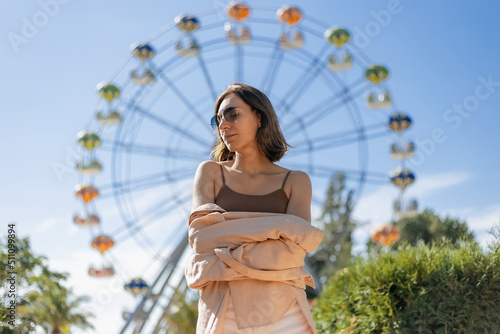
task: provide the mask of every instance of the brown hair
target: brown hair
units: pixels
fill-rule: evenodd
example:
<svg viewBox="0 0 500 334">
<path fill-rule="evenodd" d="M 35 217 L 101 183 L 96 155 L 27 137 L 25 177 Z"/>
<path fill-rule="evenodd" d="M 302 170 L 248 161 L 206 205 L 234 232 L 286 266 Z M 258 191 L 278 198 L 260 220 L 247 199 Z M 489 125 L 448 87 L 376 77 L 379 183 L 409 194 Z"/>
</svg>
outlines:
<svg viewBox="0 0 500 334">
<path fill-rule="evenodd" d="M 273 107 L 267 96 L 259 90 L 249 85 L 238 83 L 233 83 L 220 95 L 215 104 L 214 117 L 216 117 L 221 103 L 229 94 L 234 94 L 239 97 L 254 110 L 261 115 L 261 126 L 256 133 L 257 146 L 261 154 L 273 162 L 279 161 L 288 151 L 288 147 L 292 147 L 285 140 L 280 128 L 277 116 Z M 211 151 L 211 156 L 213 156 L 215 161 L 228 161 L 234 158 L 235 153 L 230 151 L 226 146 L 219 132 L 216 142 Z"/>
</svg>

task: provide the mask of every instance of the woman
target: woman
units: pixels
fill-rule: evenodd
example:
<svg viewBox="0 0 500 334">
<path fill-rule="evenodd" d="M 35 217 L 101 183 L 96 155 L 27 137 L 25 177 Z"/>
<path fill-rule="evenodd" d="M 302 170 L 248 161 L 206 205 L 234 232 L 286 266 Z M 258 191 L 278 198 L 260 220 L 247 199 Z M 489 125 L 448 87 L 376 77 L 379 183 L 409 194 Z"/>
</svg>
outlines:
<svg viewBox="0 0 500 334">
<path fill-rule="evenodd" d="M 193 209 L 207 203 L 214 203 L 227 211 L 254 211 L 293 214 L 311 223 L 310 207 L 312 192 L 309 176 L 302 171 L 291 171 L 275 164 L 284 156 L 289 146 L 286 142 L 280 129 L 276 114 L 268 98 L 259 89 L 240 83 L 233 83 L 216 101 L 214 116 L 215 125 L 218 132 L 217 141 L 211 153 L 215 161 L 203 161 L 197 169 L 194 183 L 193 202 Z M 255 328 L 255 332 L 264 333 L 311 333 L 302 310 L 295 303 L 278 322 L 268 325 Z M 239 330 L 236 326 L 233 309 L 230 301 L 223 333 L 255 333 L 252 329 Z"/>
</svg>

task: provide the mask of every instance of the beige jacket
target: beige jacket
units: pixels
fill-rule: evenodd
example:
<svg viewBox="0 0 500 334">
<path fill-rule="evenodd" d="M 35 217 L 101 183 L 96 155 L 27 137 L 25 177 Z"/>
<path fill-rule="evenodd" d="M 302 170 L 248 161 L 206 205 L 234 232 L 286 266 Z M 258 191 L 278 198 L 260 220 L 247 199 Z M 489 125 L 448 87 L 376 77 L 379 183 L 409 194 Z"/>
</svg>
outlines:
<svg viewBox="0 0 500 334">
<path fill-rule="evenodd" d="M 288 310 L 296 300 L 310 326 L 312 333 L 316 333 L 305 292 L 306 284 L 315 287 L 313 277 L 303 268 L 305 253 L 314 251 L 320 244 L 324 233 L 305 220 L 295 215 L 257 212 L 227 212 L 216 204 L 210 203 L 201 206 L 193 211 L 189 219 L 189 240 L 193 253 L 184 272 L 190 288 L 201 290 L 201 295 L 198 307 L 199 313 L 197 325 L 197 334 L 221 334 L 228 303 L 228 298 L 232 298 L 238 329 L 268 325 L 278 321 Z"/>
</svg>

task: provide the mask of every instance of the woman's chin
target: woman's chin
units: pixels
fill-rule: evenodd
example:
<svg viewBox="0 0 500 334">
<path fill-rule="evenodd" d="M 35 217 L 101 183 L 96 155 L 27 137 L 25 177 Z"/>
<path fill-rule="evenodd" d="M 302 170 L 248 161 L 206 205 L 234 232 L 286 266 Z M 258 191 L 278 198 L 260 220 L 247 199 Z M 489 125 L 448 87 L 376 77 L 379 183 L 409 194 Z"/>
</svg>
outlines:
<svg viewBox="0 0 500 334">
<path fill-rule="evenodd" d="M 227 149 L 231 152 L 235 152 L 236 148 L 236 146 L 231 143 L 227 144 L 226 145 Z"/>
</svg>

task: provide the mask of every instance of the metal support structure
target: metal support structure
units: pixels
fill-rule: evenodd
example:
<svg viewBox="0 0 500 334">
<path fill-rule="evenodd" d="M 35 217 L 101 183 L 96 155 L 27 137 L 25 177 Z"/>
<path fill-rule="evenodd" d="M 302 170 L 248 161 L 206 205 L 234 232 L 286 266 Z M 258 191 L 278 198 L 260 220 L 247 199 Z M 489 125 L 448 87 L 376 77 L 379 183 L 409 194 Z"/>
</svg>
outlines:
<svg viewBox="0 0 500 334">
<path fill-rule="evenodd" d="M 154 282 L 146 294 L 138 305 L 132 316 L 128 320 L 120 332 L 120 334 L 126 333 L 127 329 L 133 321 L 136 325 L 133 331 L 134 334 L 141 333 L 144 327 L 157 303 L 159 298 L 164 292 L 180 259 L 185 251 L 189 243 L 187 232 L 172 253 Z M 151 306 L 147 307 L 146 303 L 149 299 L 153 302 Z M 162 284 L 159 291 L 154 293 L 152 292 L 161 284 Z M 160 280 L 165 276 L 164 280 Z"/>
</svg>

